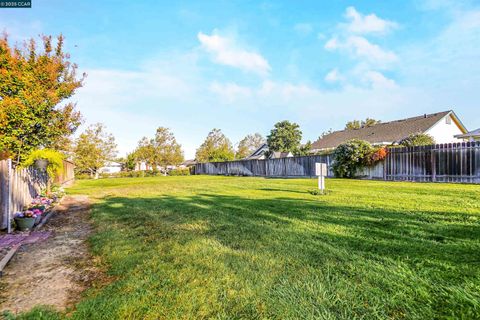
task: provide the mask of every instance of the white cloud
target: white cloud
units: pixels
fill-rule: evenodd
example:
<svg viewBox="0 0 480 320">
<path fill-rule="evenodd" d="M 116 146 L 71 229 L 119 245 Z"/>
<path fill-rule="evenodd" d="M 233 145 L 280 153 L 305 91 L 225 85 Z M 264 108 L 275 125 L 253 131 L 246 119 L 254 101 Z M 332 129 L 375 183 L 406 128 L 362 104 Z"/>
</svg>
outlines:
<svg viewBox="0 0 480 320">
<path fill-rule="evenodd" d="M 384 34 L 388 32 L 393 29 L 398 27 L 397 23 L 392 21 L 386 20 L 380 18 L 374 14 L 364 15 L 359 12 L 353 7 L 348 7 L 346 10 L 345 17 L 350 21 L 346 26 L 347 30 L 353 33 L 366 34 L 371 33 Z"/>
<path fill-rule="evenodd" d="M 213 82 L 209 88 L 211 92 L 218 95 L 223 100 L 228 103 L 232 103 L 241 99 L 249 98 L 252 94 L 252 90 L 249 87 L 241 86 L 235 83 L 228 83 L 224 84 L 217 82 Z"/>
<path fill-rule="evenodd" d="M 213 59 L 216 63 L 231 66 L 248 72 L 252 72 L 264 76 L 269 74 L 271 68 L 267 60 L 261 55 L 253 51 L 249 51 L 240 47 L 230 38 L 224 37 L 219 35 L 214 32 L 210 35 L 199 32 L 197 36 L 201 44 L 203 49 L 212 55 Z"/>
<path fill-rule="evenodd" d="M 395 53 L 391 51 L 385 50 L 379 46 L 370 42 L 366 38 L 359 36 L 349 36 L 343 40 L 339 40 L 338 38 L 334 37 L 327 41 L 324 47 L 328 50 L 342 50 L 347 52 L 356 58 L 363 59 L 369 62 L 383 66 L 394 62 L 398 59 Z"/>
<path fill-rule="evenodd" d="M 393 89 L 397 87 L 395 81 L 386 77 L 381 73 L 377 71 L 368 70 L 364 75 L 363 78 L 364 82 L 371 86 L 372 88 L 377 89 Z"/>
<path fill-rule="evenodd" d="M 311 24 L 307 23 L 296 23 L 294 27 L 295 32 L 303 36 L 305 36 L 309 34 L 313 31 L 313 28 Z"/>
<path fill-rule="evenodd" d="M 344 80 L 344 78 L 342 74 L 335 68 L 336 69 L 333 69 L 329 72 L 327 74 L 324 79 L 326 82 L 333 83 L 340 82 Z"/>
</svg>

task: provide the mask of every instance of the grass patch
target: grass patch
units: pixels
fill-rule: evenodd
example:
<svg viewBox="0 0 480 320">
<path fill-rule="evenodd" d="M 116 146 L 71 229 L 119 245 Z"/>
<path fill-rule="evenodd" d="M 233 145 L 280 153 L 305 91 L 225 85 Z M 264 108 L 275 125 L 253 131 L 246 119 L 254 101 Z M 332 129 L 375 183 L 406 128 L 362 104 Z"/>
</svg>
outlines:
<svg viewBox="0 0 480 320">
<path fill-rule="evenodd" d="M 79 182 L 68 192 L 90 195 L 94 202 L 92 217 L 97 231 L 91 239 L 92 250 L 108 267 L 108 274 L 117 280 L 102 288 L 90 290 L 70 316 L 77 319 L 200 319 L 204 318 L 287 319 L 391 319 L 480 318 L 480 187 L 471 185 L 399 183 L 327 179 L 328 194 L 316 196 L 309 193 L 316 185 L 317 180 L 192 176 L 113 179 Z"/>
</svg>

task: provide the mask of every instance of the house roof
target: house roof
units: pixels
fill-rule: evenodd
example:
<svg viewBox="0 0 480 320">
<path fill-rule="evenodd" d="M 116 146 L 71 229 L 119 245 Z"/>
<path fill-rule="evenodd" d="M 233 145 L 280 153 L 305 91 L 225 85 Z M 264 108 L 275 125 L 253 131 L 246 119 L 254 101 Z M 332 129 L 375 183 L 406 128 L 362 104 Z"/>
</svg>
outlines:
<svg viewBox="0 0 480 320">
<path fill-rule="evenodd" d="M 412 134 L 417 133 L 424 133 L 449 114 L 452 114 L 456 124 L 464 131 L 466 132 L 465 128 L 453 111 L 446 111 L 399 120 L 377 124 L 373 126 L 357 129 L 347 129 L 331 133 L 316 141 L 312 145 L 312 150 L 335 148 L 343 142 L 353 139 L 359 139 L 367 141 L 373 144 L 394 143 L 398 142 Z"/>
<path fill-rule="evenodd" d="M 259 147 L 251 154 L 247 157 L 246 158 L 246 159 L 250 159 L 257 158 L 260 156 L 262 156 L 267 150 L 268 152 L 268 147 L 267 143 L 264 143 Z"/>
<path fill-rule="evenodd" d="M 464 134 L 458 135 L 457 135 L 454 137 L 461 138 L 465 138 L 476 137 L 480 137 L 480 128 L 475 130 L 474 130 Z"/>
<path fill-rule="evenodd" d="M 181 165 L 188 166 L 195 165 L 197 163 L 196 160 L 192 159 L 188 160 L 186 160 L 182 163 L 181 164 Z"/>
</svg>

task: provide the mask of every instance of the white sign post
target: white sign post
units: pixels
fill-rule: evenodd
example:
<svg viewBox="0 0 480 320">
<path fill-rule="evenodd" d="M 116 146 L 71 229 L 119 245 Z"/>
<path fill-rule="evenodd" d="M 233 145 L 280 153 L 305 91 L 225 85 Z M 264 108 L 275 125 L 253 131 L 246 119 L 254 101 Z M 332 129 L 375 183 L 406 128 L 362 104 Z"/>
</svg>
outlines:
<svg viewBox="0 0 480 320">
<path fill-rule="evenodd" d="M 318 175 L 318 187 L 322 194 L 324 193 L 325 187 L 325 176 L 327 176 L 327 165 L 324 163 L 315 163 L 315 173 L 317 177 Z"/>
</svg>

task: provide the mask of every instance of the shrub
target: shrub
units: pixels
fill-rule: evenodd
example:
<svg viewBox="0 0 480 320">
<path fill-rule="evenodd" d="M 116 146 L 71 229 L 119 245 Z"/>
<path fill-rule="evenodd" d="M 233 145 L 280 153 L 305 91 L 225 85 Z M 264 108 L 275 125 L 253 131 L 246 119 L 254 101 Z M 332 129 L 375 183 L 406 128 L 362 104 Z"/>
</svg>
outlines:
<svg viewBox="0 0 480 320">
<path fill-rule="evenodd" d="M 436 143 L 433 137 L 427 134 L 423 133 L 413 133 L 415 134 L 411 134 L 407 137 L 400 141 L 400 145 L 405 147 L 422 146 L 429 145 L 433 145 Z"/>
<path fill-rule="evenodd" d="M 365 163 L 368 165 L 373 165 L 378 162 L 386 159 L 386 158 L 388 154 L 388 149 L 385 147 L 381 147 L 373 149 L 371 153 L 367 155 Z"/>
<path fill-rule="evenodd" d="M 358 170 L 367 164 L 368 155 L 372 153 L 373 149 L 370 143 L 366 141 L 355 139 L 346 142 L 338 146 L 335 150 L 333 154 L 333 158 L 334 160 L 332 165 L 333 171 L 336 177 L 344 178 L 354 178 Z"/>
<path fill-rule="evenodd" d="M 176 169 L 170 170 L 168 173 L 168 175 L 173 176 L 183 176 L 190 175 L 190 169 L 188 168 L 178 168 Z"/>
</svg>

